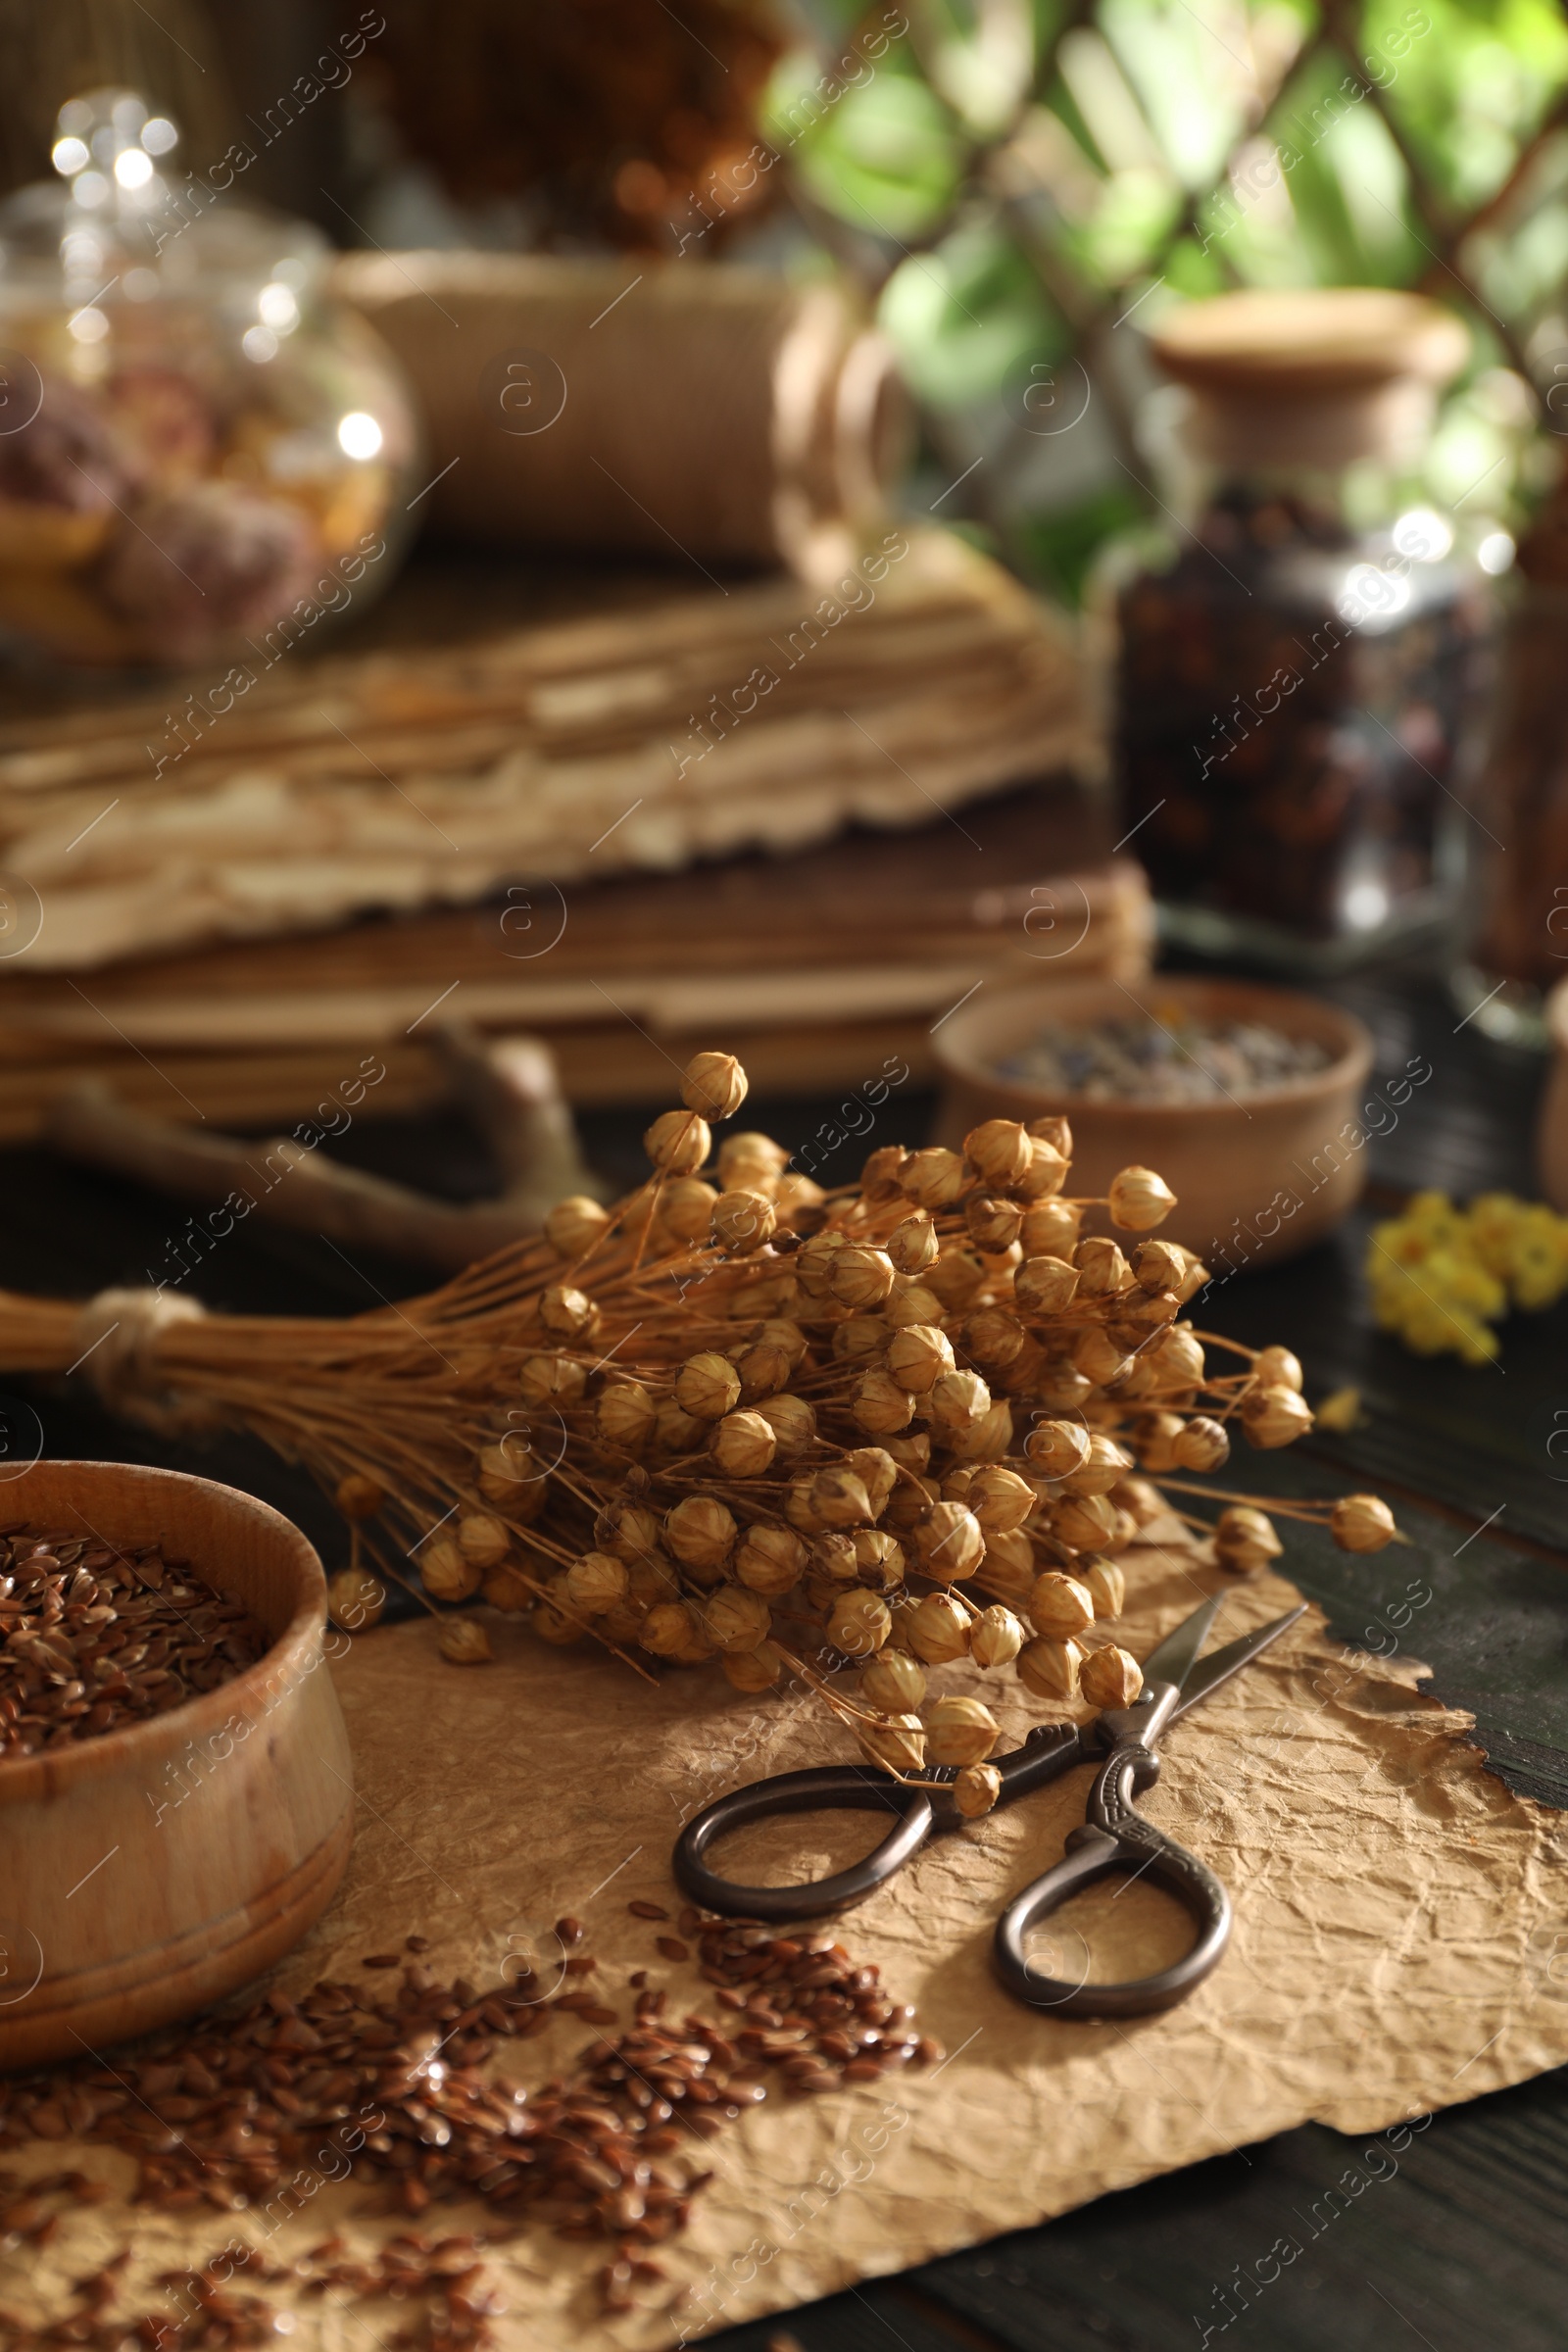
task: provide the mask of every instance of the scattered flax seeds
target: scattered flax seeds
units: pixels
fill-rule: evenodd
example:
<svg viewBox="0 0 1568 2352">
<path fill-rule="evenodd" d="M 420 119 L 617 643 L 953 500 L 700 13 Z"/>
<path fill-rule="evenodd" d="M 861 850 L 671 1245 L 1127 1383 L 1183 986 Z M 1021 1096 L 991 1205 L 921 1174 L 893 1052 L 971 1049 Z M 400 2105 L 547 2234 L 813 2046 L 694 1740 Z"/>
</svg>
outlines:
<svg viewBox="0 0 1568 2352">
<path fill-rule="evenodd" d="M 69 1744 L 150 1719 L 229 1681 L 265 1654 L 270 1640 L 238 1600 L 216 1590 L 187 1564 L 168 1561 L 156 1545 L 122 1548 L 65 1530 L 41 1531 L 15 1525 L 0 1532 L 0 1761 Z"/>
<path fill-rule="evenodd" d="M 232 2269 L 333 2296 L 424 2295 L 425 2320 L 391 2343 L 477 2351 L 495 2343 L 496 2294 L 481 2266 L 484 2248 L 540 2220 L 564 2237 L 609 2244 L 597 2283 L 607 2312 L 633 2309 L 640 2291 L 671 2285 L 657 2250 L 686 2229 L 694 2199 L 710 2179 L 705 2144 L 768 2093 L 770 2076 L 792 2096 L 873 2081 L 889 2070 L 938 2060 L 942 2049 L 827 1931 L 783 1935 L 758 1923 L 682 1912 L 721 2017 L 668 2017 L 669 1991 L 644 1985 L 626 2031 L 606 2000 L 545 1984 L 530 1969 L 482 1992 L 463 1978 L 445 1984 L 413 1959 L 395 1989 L 380 1976 L 319 1983 L 297 2002 L 273 1991 L 242 2012 L 170 2028 L 111 2059 L 90 2058 L 0 2081 L 0 2147 L 69 2139 L 116 2147 L 137 2160 L 135 2200 L 166 2210 L 270 2211 L 347 2175 L 382 2186 L 406 2216 L 420 2217 L 435 2203 L 479 2198 L 488 2211 L 488 2234 L 433 2238 L 409 2230 L 362 2260 L 331 2238 L 282 2271 L 238 2244 L 195 2274 L 175 2274 L 177 2316 L 109 2317 L 124 2256 L 77 2285 L 81 2307 L 47 2329 L 20 2330 L 15 2340 L 107 2352 L 202 2352 L 272 2341 L 289 2317 L 230 2282 Z M 9 2245 L 44 2246 L 60 2226 L 52 2196 L 101 2203 L 110 2191 L 72 2172 L 24 2184 L 0 2176 L 0 2237 Z M 528 2091 L 492 2071 L 506 2041 L 540 2034 L 557 2011 L 595 2028 L 570 2070 Z M 577 1951 L 565 1965 L 576 1978 L 597 1964 Z M 582 1941 L 580 1923 L 562 1921 L 563 1942 Z"/>
</svg>

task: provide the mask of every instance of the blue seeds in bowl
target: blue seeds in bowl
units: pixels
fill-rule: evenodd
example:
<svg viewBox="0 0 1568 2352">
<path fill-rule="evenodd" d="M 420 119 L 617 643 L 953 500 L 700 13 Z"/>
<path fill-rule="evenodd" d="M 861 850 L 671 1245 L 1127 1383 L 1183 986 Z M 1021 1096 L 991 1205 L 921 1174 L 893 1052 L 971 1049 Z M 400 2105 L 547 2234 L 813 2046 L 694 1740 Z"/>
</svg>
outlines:
<svg viewBox="0 0 1568 2352">
<path fill-rule="evenodd" d="M 1088 1026 L 1051 1025 L 998 1062 L 998 1073 L 1055 1094 L 1077 1096 L 1086 1101 L 1179 1104 L 1233 1100 L 1313 1076 L 1330 1065 L 1334 1055 L 1316 1040 L 1292 1036 L 1260 1023 L 1203 1023 L 1174 1008 L 1172 1019 L 1121 1019 Z"/>
</svg>

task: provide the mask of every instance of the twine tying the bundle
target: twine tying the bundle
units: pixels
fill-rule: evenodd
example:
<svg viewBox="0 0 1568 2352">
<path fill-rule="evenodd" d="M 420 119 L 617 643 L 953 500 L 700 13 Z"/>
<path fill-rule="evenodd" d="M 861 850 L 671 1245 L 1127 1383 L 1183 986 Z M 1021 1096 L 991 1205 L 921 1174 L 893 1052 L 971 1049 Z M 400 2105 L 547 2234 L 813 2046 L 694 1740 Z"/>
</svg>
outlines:
<svg viewBox="0 0 1568 2352">
<path fill-rule="evenodd" d="M 79 1310 L 73 1341 L 79 1351 L 74 1368 L 85 1372 L 107 1407 L 163 1435 L 180 1435 L 219 1427 L 221 1417 L 211 1404 L 181 1395 L 170 1385 L 168 1370 L 157 1362 L 158 1344 L 172 1327 L 206 1319 L 206 1310 L 198 1300 L 148 1288 L 110 1288 L 100 1292 Z"/>
</svg>

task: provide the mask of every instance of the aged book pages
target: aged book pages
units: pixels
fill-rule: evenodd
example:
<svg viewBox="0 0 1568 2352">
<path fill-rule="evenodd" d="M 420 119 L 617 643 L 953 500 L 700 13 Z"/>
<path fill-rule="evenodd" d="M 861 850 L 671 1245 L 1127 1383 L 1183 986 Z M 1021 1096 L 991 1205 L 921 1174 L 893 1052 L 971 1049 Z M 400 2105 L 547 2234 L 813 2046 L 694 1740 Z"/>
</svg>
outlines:
<svg viewBox="0 0 1568 2352">
<path fill-rule="evenodd" d="M 1311 2120 L 1369 2134 L 1568 2060 L 1568 1942 L 1560 1888 L 1568 1820 L 1510 1793 L 1461 1737 L 1468 1721 L 1418 1692 L 1419 1664 L 1342 1652 L 1315 1613 L 1171 1735 L 1146 1811 L 1209 1862 L 1233 1892 L 1237 1933 L 1222 1966 L 1186 2005 L 1161 2018 L 1077 2025 L 1019 2008 L 990 1973 L 989 1936 L 1002 1900 L 1054 1860 L 1083 1812 L 1086 1771 L 937 1843 L 842 1925 L 843 1937 L 948 2046 L 944 2065 L 796 2102 L 774 2095 L 708 2146 L 716 2173 L 645 2313 L 606 2322 L 588 2282 L 605 2249 L 558 2240 L 533 2224 L 494 2253 L 510 2301 L 501 2343 L 564 2352 L 586 2341 L 642 2352 L 1035 2223 L 1102 2194 Z M 710 1678 L 671 1673 L 655 1689 L 588 1649 L 550 1650 L 498 1617 L 496 1666 L 445 1667 L 424 1623 L 370 1634 L 337 1670 L 363 1797 L 345 1892 L 279 1978 L 294 1992 L 417 1932 L 433 1939 L 426 1965 L 483 1981 L 520 1936 L 570 1911 L 585 1920 L 605 2000 L 629 2018 L 628 1973 L 646 1966 L 679 2008 L 713 2009 L 694 1965 L 663 1961 L 628 1897 L 679 1902 L 667 1875 L 670 1840 L 687 1813 L 743 1778 L 844 1756 L 846 1740 L 813 1702 L 744 1699 Z M 0 2265 L 0 2302 L 39 2313 L 66 2305 L 68 2281 L 127 2242 L 136 2246 L 127 2308 L 160 2269 L 198 2262 L 237 2233 L 284 2262 L 334 2229 L 368 2246 L 392 2229 L 367 2188 L 352 2181 L 321 2191 L 273 2232 L 258 2214 L 161 2216 L 115 2201 L 68 2217 L 43 2259 Z M 1056 1924 L 1067 1971 L 1131 1976 L 1183 1948 L 1184 1929 L 1157 1892 L 1137 1885 Z M 1141 1655 L 1220 1579 L 1172 1520 L 1128 1558 L 1127 1646 Z M 838 1866 L 873 1841 L 863 1816 L 773 1824 L 733 1842 L 723 1866 L 758 1877 Z M 292 2344 L 359 2352 L 408 2322 L 408 2307 L 305 2302 L 296 2310 Z M 533 2083 L 569 2065 L 593 2030 L 564 2015 L 507 2055 L 512 2078 Z M 1237 1584 L 1216 1640 L 1274 1616 L 1296 1596 L 1279 1578 Z M 56 2143 L 23 2152 L 17 2170 L 84 2169 L 125 2184 L 127 2161 Z M 430 2214 L 441 2229 L 483 2229 L 476 2205 Z M 1012 1741 L 1027 1718 L 988 1688 Z"/>
</svg>

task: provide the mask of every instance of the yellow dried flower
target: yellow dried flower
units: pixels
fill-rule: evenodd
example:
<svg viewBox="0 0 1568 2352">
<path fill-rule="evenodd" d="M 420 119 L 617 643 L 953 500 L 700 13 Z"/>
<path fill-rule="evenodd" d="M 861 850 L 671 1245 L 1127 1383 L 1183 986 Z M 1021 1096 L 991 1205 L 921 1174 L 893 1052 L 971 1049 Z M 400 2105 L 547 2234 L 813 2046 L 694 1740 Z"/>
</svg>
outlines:
<svg viewBox="0 0 1568 2352">
<path fill-rule="evenodd" d="M 980 1700 L 959 1694 L 945 1694 L 932 1702 L 926 1710 L 927 1755 L 933 1764 L 952 1766 L 966 1766 L 980 1763 L 992 1752 L 1000 1736 L 1000 1728 L 990 1710 Z"/>
<path fill-rule="evenodd" d="M 1126 1650 L 1116 1646 L 1106 1646 L 1093 1651 L 1082 1665 L 1079 1678 L 1080 1695 L 1101 1710 L 1120 1710 L 1132 1706 L 1144 1687 L 1141 1667 Z"/>
<path fill-rule="evenodd" d="M 807 1565 L 807 1546 L 791 1528 L 757 1524 L 747 1529 L 736 1549 L 733 1560 L 734 1575 L 744 1587 L 767 1596 L 778 1596 L 796 1586 Z"/>
<path fill-rule="evenodd" d="M 758 1411 L 745 1410 L 731 1412 L 714 1425 L 710 1447 L 716 1467 L 726 1478 L 751 1479 L 763 1475 L 774 1458 L 777 1442 L 772 1427 Z"/>
<path fill-rule="evenodd" d="M 686 1064 L 680 1098 L 688 1109 L 701 1114 L 705 1120 L 716 1122 L 730 1118 L 739 1110 L 748 1093 L 748 1077 L 735 1055 L 719 1052 L 701 1052 Z"/>
<path fill-rule="evenodd" d="M 1111 1180 L 1107 1193 L 1108 1212 L 1112 1222 L 1123 1229 L 1143 1233 L 1157 1227 L 1177 1204 L 1175 1196 L 1155 1172 L 1145 1167 L 1134 1165 L 1123 1169 Z"/>
<path fill-rule="evenodd" d="M 386 1592 L 380 1581 L 363 1567 L 348 1567 L 337 1572 L 327 1581 L 328 1610 L 332 1623 L 344 1631 L 355 1632 L 370 1630 L 379 1622 L 385 1607 Z"/>
<path fill-rule="evenodd" d="M 1028 1606 L 1030 1618 L 1038 1634 L 1052 1639 L 1062 1640 L 1085 1632 L 1095 1622 L 1095 1607 L 1089 1589 L 1075 1578 L 1059 1572 L 1048 1571 L 1038 1576 L 1031 1591 Z"/>
<path fill-rule="evenodd" d="M 586 1195 L 576 1195 L 559 1201 L 549 1212 L 545 1221 L 546 1236 L 560 1257 L 573 1262 L 585 1254 L 604 1236 L 611 1222 L 610 1213 L 596 1200 Z"/>
<path fill-rule="evenodd" d="M 494 1654 L 488 1632 L 482 1623 L 471 1615 L 447 1619 L 441 1626 L 438 1641 L 439 1654 L 448 1662 L 460 1665 L 472 1665 L 492 1661 Z"/>
</svg>

